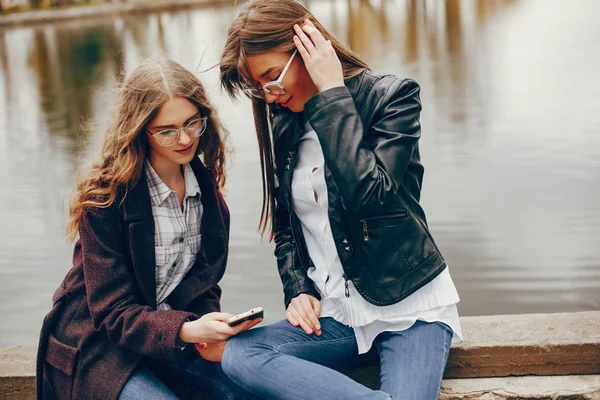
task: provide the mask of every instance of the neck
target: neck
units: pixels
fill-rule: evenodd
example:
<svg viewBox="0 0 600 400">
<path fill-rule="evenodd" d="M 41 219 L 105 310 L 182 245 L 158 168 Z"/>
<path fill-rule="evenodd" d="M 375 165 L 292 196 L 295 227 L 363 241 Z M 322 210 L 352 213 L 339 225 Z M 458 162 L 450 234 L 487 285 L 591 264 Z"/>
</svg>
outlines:
<svg viewBox="0 0 600 400">
<path fill-rule="evenodd" d="M 182 165 L 176 163 L 170 162 L 154 155 L 151 155 L 149 160 L 151 164 L 155 171 L 161 179 L 170 189 L 175 190 L 180 182 L 184 179 Z"/>
</svg>

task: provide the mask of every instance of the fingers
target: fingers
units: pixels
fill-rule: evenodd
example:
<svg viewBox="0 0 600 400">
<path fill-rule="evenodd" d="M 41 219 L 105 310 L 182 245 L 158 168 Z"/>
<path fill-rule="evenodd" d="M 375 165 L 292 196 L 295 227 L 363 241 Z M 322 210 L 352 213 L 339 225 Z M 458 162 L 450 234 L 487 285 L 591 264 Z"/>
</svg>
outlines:
<svg viewBox="0 0 600 400">
<path fill-rule="evenodd" d="M 292 307 L 289 311 L 294 319 L 298 322 L 301 328 L 309 335 L 313 333 L 313 331 L 310 326 L 310 320 L 306 317 L 306 313 L 302 310 L 302 311 L 297 310 L 297 309 Z"/>
<path fill-rule="evenodd" d="M 236 335 L 253 327 L 261 322 L 262 322 L 262 318 L 256 318 L 256 319 L 245 321 L 242 323 L 234 327 L 231 327 L 234 333 L 233 334 L 229 336 L 233 336 Z"/>
<path fill-rule="evenodd" d="M 310 59 L 310 55 L 306 49 L 303 45 L 301 41 L 298 37 L 299 36 L 294 36 L 293 39 L 294 43 L 300 54 L 305 63 L 307 63 Z"/>
<path fill-rule="evenodd" d="M 313 297 L 311 297 L 310 300 L 312 304 L 313 309 L 318 319 L 320 317 L 321 307 L 321 302 L 317 299 Z"/>
<path fill-rule="evenodd" d="M 228 313 L 213 312 L 211 313 L 206 314 L 201 318 L 208 320 L 221 321 L 225 321 L 235 315 Z"/>
<path fill-rule="evenodd" d="M 303 296 L 300 300 L 303 307 L 305 311 L 306 317 L 311 328 L 311 330 L 318 331 L 320 330 L 319 317 L 314 308 L 314 304 L 313 300 L 318 302 L 318 300 L 311 296 Z"/>
<path fill-rule="evenodd" d="M 257 325 L 263 321 L 263 319 L 262 318 L 259 318 L 252 320 L 248 329 L 249 329 Z"/>
<path fill-rule="evenodd" d="M 247 321 L 243 324 L 241 325 L 244 325 L 244 331 L 250 329 L 255 326 L 262 322 L 264 320 L 261 318 L 257 318 L 252 320 Z"/>
<path fill-rule="evenodd" d="M 296 34 L 301 41 L 304 46 L 308 51 L 312 55 L 315 51 L 315 44 L 309 37 L 304 29 L 308 26 L 306 25 L 305 24 L 302 28 L 297 24 L 293 26 L 296 33 Z M 314 28 L 309 27 L 309 28 L 314 29 Z"/>
<path fill-rule="evenodd" d="M 295 35 L 294 38 L 294 45 L 295 43 L 297 49 L 305 63 L 309 62 L 311 58 L 309 51 L 307 50 L 302 41 L 298 36 L 299 35 Z"/>
<path fill-rule="evenodd" d="M 286 317 L 289 322 L 294 326 L 299 326 L 299 322 L 293 317 L 290 311 L 286 311 Z"/>
<path fill-rule="evenodd" d="M 327 42 L 322 34 L 314 25 L 309 19 L 305 19 L 305 24 L 302 26 L 302 30 L 307 33 L 311 40 L 314 45 L 317 49 L 327 44 Z"/>
<path fill-rule="evenodd" d="M 317 319 L 317 324 L 314 325 L 315 332 L 319 337 L 321 333 L 321 328 L 320 323 L 318 319 L 320 317 L 321 307 L 321 302 L 317 299 L 312 297 L 310 298 L 313 308 L 313 309 Z"/>
<path fill-rule="evenodd" d="M 320 302 L 315 298 L 302 293 L 291 301 L 286 313 L 287 319 L 295 326 L 301 325 L 300 326 L 307 334 L 311 334 L 314 332 L 320 335 L 321 328 L 319 323 L 320 307 Z M 315 311 L 315 305 L 317 308 Z"/>
</svg>

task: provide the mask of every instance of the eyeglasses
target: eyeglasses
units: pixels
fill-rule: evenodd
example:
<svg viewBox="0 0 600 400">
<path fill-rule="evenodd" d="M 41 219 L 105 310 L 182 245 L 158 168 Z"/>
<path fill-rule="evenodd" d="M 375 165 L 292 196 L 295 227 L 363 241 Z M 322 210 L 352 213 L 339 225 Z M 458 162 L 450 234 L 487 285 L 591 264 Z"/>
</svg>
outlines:
<svg viewBox="0 0 600 400">
<path fill-rule="evenodd" d="M 155 133 L 148 132 L 156 139 L 158 144 L 165 147 L 169 147 L 175 145 L 179 140 L 180 134 L 180 130 L 183 129 L 187 135 L 191 138 L 197 138 L 201 136 L 205 131 L 207 126 L 207 121 L 208 117 L 202 117 L 189 122 L 186 126 L 182 128 L 174 129 L 168 129 Z"/>
<path fill-rule="evenodd" d="M 243 91 L 248 95 L 262 99 L 266 98 L 264 97 L 265 93 L 270 94 L 276 96 L 282 96 L 287 93 L 285 88 L 281 83 L 294 58 L 297 53 L 297 50 L 295 50 L 287 63 L 284 68 L 282 72 L 277 80 L 268 82 L 263 85 L 262 89 L 257 89 L 253 87 L 244 88 Z"/>
</svg>

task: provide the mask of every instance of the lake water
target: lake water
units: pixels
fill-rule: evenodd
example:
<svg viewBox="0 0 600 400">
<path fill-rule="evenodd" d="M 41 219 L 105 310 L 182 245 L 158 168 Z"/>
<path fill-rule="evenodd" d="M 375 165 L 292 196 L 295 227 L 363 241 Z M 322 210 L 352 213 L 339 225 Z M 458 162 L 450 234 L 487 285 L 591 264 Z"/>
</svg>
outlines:
<svg viewBox="0 0 600 400">
<path fill-rule="evenodd" d="M 426 170 L 422 199 L 431 229 L 448 263 L 461 296 L 461 315 L 565 312 L 600 309 L 600 79 L 600 2 L 593 0 L 564 1 L 558 0 L 453 0 L 413 1 L 391 0 L 311 0 L 308 5 L 323 24 L 360 54 L 377 71 L 415 78 L 421 85 L 423 102 L 421 151 Z M 218 87 L 218 70 L 204 71 L 216 64 L 235 10 L 229 6 L 0 30 L 0 348 L 17 344 L 36 344 L 41 321 L 51 305 L 51 295 L 71 265 L 72 245 L 65 241 L 63 227 L 64 198 L 70 192 L 79 163 L 86 157 L 86 148 L 101 141 L 118 75 L 131 71 L 142 58 L 164 52 L 200 76 L 231 135 L 229 142 L 233 148 L 226 197 L 232 213 L 231 257 L 224 281 L 223 310 L 235 313 L 260 304 L 266 308 L 266 323 L 283 318 L 282 290 L 270 243 L 262 241 L 256 231 L 261 201 L 260 170 L 249 101 L 232 102 Z"/>
</svg>

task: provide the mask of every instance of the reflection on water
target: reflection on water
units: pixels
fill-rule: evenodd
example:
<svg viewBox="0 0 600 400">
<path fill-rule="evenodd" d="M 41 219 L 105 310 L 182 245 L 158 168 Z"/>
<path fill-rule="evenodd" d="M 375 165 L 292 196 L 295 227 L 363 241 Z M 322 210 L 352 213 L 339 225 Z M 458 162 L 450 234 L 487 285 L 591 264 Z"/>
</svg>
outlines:
<svg viewBox="0 0 600 400">
<path fill-rule="evenodd" d="M 422 85 L 423 113 L 422 155 L 427 169 L 423 197 L 431 228 L 447 260 L 462 297 L 460 308 L 462 315 L 590 310 L 600 308 L 600 249 L 596 246 L 600 235 L 600 137 L 600 83 L 593 73 L 600 69 L 600 54 L 596 51 L 600 33 L 596 23 L 600 2 L 581 0 L 575 7 L 561 1 L 527 0 L 328 0 L 308 2 L 312 10 L 338 37 L 350 44 L 376 71 L 412 77 Z M 225 7 L 0 31 L 0 287 L 0 345 L 35 344 L 42 316 L 50 307 L 51 295 L 70 266 L 71 246 L 62 239 L 63 197 L 68 194 L 78 165 L 87 158 L 86 146 L 101 141 L 115 86 L 142 58 L 165 51 L 184 66 L 199 73 L 231 134 L 234 152 L 229 173 L 227 199 L 232 211 L 231 258 L 224 285 L 223 308 L 234 313 L 259 304 L 266 307 L 267 323 L 283 317 L 281 289 L 270 244 L 262 242 L 256 232 L 260 206 L 259 167 L 249 102 L 232 102 L 219 90 L 217 70 L 203 71 L 216 63 L 235 10 Z"/>
</svg>

